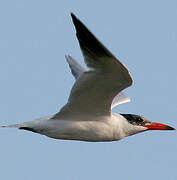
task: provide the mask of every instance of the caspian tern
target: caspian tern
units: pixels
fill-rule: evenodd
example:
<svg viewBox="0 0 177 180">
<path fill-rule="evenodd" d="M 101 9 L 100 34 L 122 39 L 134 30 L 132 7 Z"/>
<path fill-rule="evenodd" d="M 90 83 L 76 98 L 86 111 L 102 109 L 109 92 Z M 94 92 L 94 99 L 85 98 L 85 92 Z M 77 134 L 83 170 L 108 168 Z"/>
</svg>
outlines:
<svg viewBox="0 0 177 180">
<path fill-rule="evenodd" d="M 71 12 L 72 19 L 75 26 L 77 38 L 84 57 L 85 63 L 90 69 L 87 71 L 81 66 L 70 56 L 66 56 L 67 61 L 76 80 L 75 84 L 72 88 L 67 104 L 56 114 L 20 124 L 10 125 L 1 127 L 16 127 L 20 129 L 27 130 L 47 136 L 55 139 L 74 140 L 97 142 L 102 141 L 115 141 L 131 135 L 149 130 L 175 130 L 174 128 L 164 124 L 149 121 L 142 116 L 131 114 L 122 114 L 112 113 L 111 109 L 120 104 L 125 103 L 130 101 L 130 98 L 121 91 L 132 85 L 132 79 L 126 67 L 87 29 L 87 27 Z"/>
</svg>

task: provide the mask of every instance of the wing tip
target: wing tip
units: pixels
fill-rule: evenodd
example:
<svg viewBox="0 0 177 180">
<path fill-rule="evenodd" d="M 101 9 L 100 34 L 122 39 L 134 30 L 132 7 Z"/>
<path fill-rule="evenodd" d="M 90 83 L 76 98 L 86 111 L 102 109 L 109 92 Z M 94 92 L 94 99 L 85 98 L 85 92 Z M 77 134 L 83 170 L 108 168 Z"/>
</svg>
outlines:
<svg viewBox="0 0 177 180">
<path fill-rule="evenodd" d="M 74 59 L 69 55 L 65 55 L 66 60 L 68 64 L 72 66 L 74 64 L 78 64 L 75 59 Z"/>
<path fill-rule="evenodd" d="M 76 17 L 74 13 L 71 12 L 70 15 L 71 13 L 72 20 L 75 25 L 79 22 L 80 22 L 77 17 Z"/>
<path fill-rule="evenodd" d="M 72 11 L 70 14 L 72 18 L 72 19 L 76 19 L 76 17 L 74 13 Z"/>
<path fill-rule="evenodd" d="M 87 33 L 85 32 L 90 33 L 92 34 L 84 24 L 76 17 L 74 13 L 71 12 L 71 14 L 72 20 L 76 30 L 77 37 L 80 36 L 81 36 L 82 33 Z M 78 35 L 79 33 L 80 35 Z"/>
<path fill-rule="evenodd" d="M 69 55 L 65 55 L 65 58 L 68 63 L 70 62 L 70 56 Z"/>
</svg>

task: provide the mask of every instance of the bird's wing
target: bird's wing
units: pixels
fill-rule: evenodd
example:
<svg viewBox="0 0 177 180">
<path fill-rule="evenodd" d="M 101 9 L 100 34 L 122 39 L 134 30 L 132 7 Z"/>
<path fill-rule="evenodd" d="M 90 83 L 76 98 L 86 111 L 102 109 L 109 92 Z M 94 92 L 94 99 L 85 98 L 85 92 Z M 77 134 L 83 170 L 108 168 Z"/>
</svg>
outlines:
<svg viewBox="0 0 177 180">
<path fill-rule="evenodd" d="M 65 56 L 66 59 L 68 63 L 72 73 L 76 80 L 80 77 L 82 73 L 86 71 L 77 61 L 70 56 Z"/>
<path fill-rule="evenodd" d="M 72 73 L 76 80 L 81 76 L 81 74 L 85 72 L 86 71 L 75 59 L 70 56 L 65 56 L 66 59 L 68 63 Z M 111 109 L 112 109 L 117 106 L 124 103 L 130 102 L 132 100 L 123 92 L 121 92 L 117 94 L 114 98 L 111 105 Z"/>
<path fill-rule="evenodd" d="M 127 96 L 128 95 L 123 92 L 121 92 L 115 96 L 112 102 L 111 109 L 112 109 L 117 106 L 121 104 L 130 102 L 132 100 Z"/>
<path fill-rule="evenodd" d="M 76 29 L 76 33 L 85 61 L 87 65 L 92 70 L 82 73 L 75 83 L 72 89 L 69 98 L 68 103 L 53 117 L 59 119 L 68 119 L 82 117 L 110 116 L 111 110 L 111 105 L 114 97 L 124 89 L 128 87 L 132 84 L 132 79 L 126 67 L 113 55 L 109 51 L 86 27 L 80 20 L 78 20 L 74 14 L 71 14 L 72 18 L 74 24 Z"/>
</svg>

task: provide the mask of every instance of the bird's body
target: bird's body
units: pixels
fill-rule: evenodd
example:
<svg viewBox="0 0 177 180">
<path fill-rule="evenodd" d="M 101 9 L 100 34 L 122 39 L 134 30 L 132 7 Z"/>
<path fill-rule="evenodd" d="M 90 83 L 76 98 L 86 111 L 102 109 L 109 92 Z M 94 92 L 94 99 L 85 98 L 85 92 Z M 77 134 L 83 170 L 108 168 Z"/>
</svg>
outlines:
<svg viewBox="0 0 177 180">
<path fill-rule="evenodd" d="M 15 125 L 3 126 L 4 127 L 17 127 L 17 128 L 31 131 L 48 136 L 49 137 L 57 139 L 74 140 L 89 141 L 94 142 L 119 140 L 125 137 L 148 130 L 175 130 L 171 127 L 163 124 L 152 122 L 141 116 L 130 114 L 116 114 L 111 111 L 114 107 L 120 104 L 125 103 L 130 101 L 130 98 L 121 91 L 132 85 L 132 79 L 128 70 L 107 48 L 83 25 L 81 21 L 77 19 L 75 15 L 71 14 L 76 30 L 77 37 L 83 54 L 85 62 L 90 69 L 86 70 L 81 66 L 70 56 L 66 56 L 67 61 L 76 80 L 76 81 L 72 89 L 67 103 L 59 112 L 54 115 Z"/>
<path fill-rule="evenodd" d="M 137 126 L 135 129 L 135 126 L 127 122 L 123 116 L 119 114 L 115 113 L 113 113 L 109 116 L 98 117 L 94 119 L 91 116 L 89 121 L 89 117 L 75 120 L 71 119 L 63 120 L 53 119 L 53 117 L 51 116 L 46 117 L 27 122 L 22 125 L 22 124 L 18 125 L 18 124 L 15 126 L 19 126 L 21 130 L 22 129 L 29 130 L 52 138 L 59 139 L 71 140 L 92 141 L 96 142 L 103 141 L 112 141 L 119 140 L 127 136 L 127 134 L 131 135 L 132 134 L 138 129 L 144 131 L 148 129 L 145 127 L 141 127 Z M 129 131 L 128 133 L 126 132 Z"/>
</svg>

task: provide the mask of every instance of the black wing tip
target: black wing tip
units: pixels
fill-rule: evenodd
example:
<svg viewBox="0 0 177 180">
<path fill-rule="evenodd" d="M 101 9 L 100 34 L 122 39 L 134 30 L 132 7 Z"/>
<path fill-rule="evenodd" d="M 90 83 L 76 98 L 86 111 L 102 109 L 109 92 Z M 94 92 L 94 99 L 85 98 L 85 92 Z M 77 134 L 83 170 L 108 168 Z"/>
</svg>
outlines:
<svg viewBox="0 0 177 180">
<path fill-rule="evenodd" d="M 76 30 L 76 35 L 80 45 L 82 52 L 83 50 L 84 56 L 86 55 L 92 57 L 92 59 L 97 57 L 101 57 L 103 56 L 107 57 L 116 58 L 112 54 L 91 32 L 75 15 L 75 14 L 71 12 L 71 14 L 72 20 Z"/>
<path fill-rule="evenodd" d="M 74 13 L 71 12 L 71 14 L 72 20 L 75 25 L 75 27 L 77 23 L 81 21 L 76 17 Z"/>
<path fill-rule="evenodd" d="M 69 13 L 71 14 L 72 19 L 77 19 L 74 13 L 73 12 Z"/>
<path fill-rule="evenodd" d="M 77 32 L 79 31 L 83 31 L 83 28 L 85 31 L 89 31 L 88 30 L 82 22 L 76 17 L 74 13 L 71 12 L 72 21 L 73 21 L 75 27 Z"/>
</svg>

